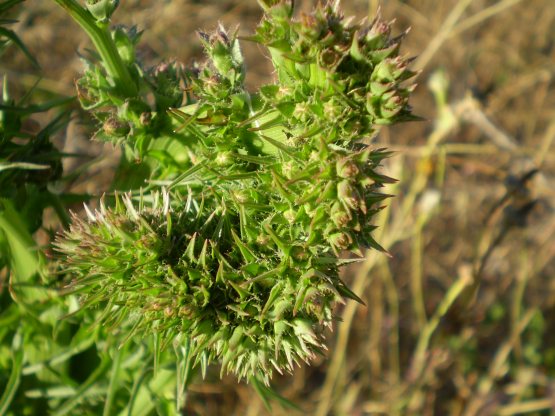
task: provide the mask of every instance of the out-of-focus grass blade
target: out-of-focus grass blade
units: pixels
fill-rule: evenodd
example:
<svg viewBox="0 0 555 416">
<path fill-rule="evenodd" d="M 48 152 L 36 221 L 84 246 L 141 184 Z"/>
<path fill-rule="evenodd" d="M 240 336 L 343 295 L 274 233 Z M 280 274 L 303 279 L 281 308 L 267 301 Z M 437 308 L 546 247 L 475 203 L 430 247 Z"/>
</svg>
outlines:
<svg viewBox="0 0 555 416">
<path fill-rule="evenodd" d="M 7 0 L 0 3 L 0 14 L 4 13 L 5 12 L 16 5 L 23 2 L 25 0 Z"/>
<path fill-rule="evenodd" d="M 195 165 L 193 166 L 173 180 L 169 186 L 169 188 L 172 188 L 179 184 L 179 183 L 184 181 L 193 175 L 197 172 L 204 167 L 204 161 L 200 161 Z"/>
<path fill-rule="evenodd" d="M 44 112 L 56 107 L 71 103 L 75 98 L 73 97 L 61 97 L 63 98 L 58 98 L 45 102 L 45 103 L 23 107 L 15 105 L 10 105 L 0 104 L 0 110 L 4 111 L 8 111 L 16 114 L 25 115 Z M 51 124 L 58 121 L 57 118 L 50 123 Z"/>
<path fill-rule="evenodd" d="M 75 396 L 77 390 L 73 387 L 63 385 L 65 386 L 58 386 L 45 388 L 41 388 L 29 390 L 25 391 L 25 397 L 32 399 L 39 399 L 43 398 L 50 399 L 63 399 Z M 91 396 L 97 395 L 100 396 L 105 389 L 98 387 L 93 387 L 88 390 L 88 395 Z"/>
<path fill-rule="evenodd" d="M 295 155 L 295 151 L 294 148 L 290 147 L 275 139 L 269 136 L 261 134 L 257 136 L 262 139 L 266 142 L 272 145 L 276 148 L 282 151 L 289 156 L 297 160 L 301 160 Z"/>
<path fill-rule="evenodd" d="M 46 398 L 65 398 L 74 396 L 76 392 L 75 388 L 67 386 L 57 386 L 55 387 L 38 389 L 34 389 L 25 391 L 25 397 L 33 399 Z"/>
<path fill-rule="evenodd" d="M 20 49 L 33 64 L 35 67 L 40 68 L 39 64 L 16 34 L 11 30 L 7 29 L 3 27 L 0 27 L 0 37 L 4 37 L 8 39 Z"/>
<path fill-rule="evenodd" d="M 156 414 L 166 416 L 179 416 L 180 414 L 175 409 L 171 400 L 163 397 L 159 397 L 155 402 L 155 404 Z"/>
<path fill-rule="evenodd" d="M 257 393 L 263 402 L 268 412 L 272 413 L 271 405 L 271 401 L 274 400 L 278 402 L 283 408 L 295 410 L 302 412 L 303 411 L 299 406 L 292 402 L 286 399 L 270 387 L 266 385 L 255 377 L 250 379 L 250 382 Z"/>
<path fill-rule="evenodd" d="M 37 138 L 46 138 L 52 135 L 66 127 L 69 123 L 71 119 L 71 113 L 68 111 L 61 111 L 58 115 L 49 122 L 39 133 Z M 60 103 L 58 105 L 54 105 L 54 107 L 61 106 L 74 100 L 72 97 L 70 98 L 62 98 L 55 100 L 50 101 L 50 104 Z"/>
<path fill-rule="evenodd" d="M 7 411 L 20 383 L 22 366 L 23 362 L 24 355 L 22 347 L 15 354 L 13 362 L 13 366 L 7 385 L 3 394 L 0 400 L 0 415 L 4 415 Z"/>
<path fill-rule="evenodd" d="M 0 172 L 5 170 L 14 169 L 39 170 L 48 169 L 51 167 L 47 165 L 43 165 L 32 163 L 21 162 L 7 163 L 0 162 Z"/>
</svg>

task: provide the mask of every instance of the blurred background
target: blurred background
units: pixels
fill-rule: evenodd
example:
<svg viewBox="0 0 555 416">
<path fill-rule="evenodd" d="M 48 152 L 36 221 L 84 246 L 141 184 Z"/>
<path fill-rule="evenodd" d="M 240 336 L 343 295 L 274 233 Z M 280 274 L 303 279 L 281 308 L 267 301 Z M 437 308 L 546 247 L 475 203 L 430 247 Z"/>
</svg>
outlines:
<svg viewBox="0 0 555 416">
<path fill-rule="evenodd" d="M 275 379 L 276 390 L 312 415 L 555 415 L 555 113 L 555 8 L 552 0 L 343 0 L 342 9 L 356 20 L 373 17 L 379 9 L 386 20 L 393 20 L 396 33 L 411 28 L 404 44 L 404 54 L 416 57 L 412 67 L 421 71 L 411 104 L 424 121 L 382 129 L 375 147 L 387 146 L 397 152 L 384 167 L 384 173 L 400 180 L 385 191 L 395 195 L 378 219 L 376 237 L 392 256 L 370 252 L 363 264 L 345 270 L 345 278 L 367 306 L 350 303 L 337 309 L 337 324 L 328 337 L 328 353 L 309 366 L 300 367 L 293 375 Z M 241 35 L 251 34 L 262 15 L 256 0 L 123 0 L 114 21 L 144 30 L 140 52 L 146 64 L 173 57 L 187 64 L 203 58 L 196 29 L 214 29 L 218 23 L 238 28 Z M 91 46 L 69 17 L 52 1 L 27 0 L 14 28 L 43 67 L 40 73 L 15 49 L 0 62 L 0 72 L 8 75 L 14 95 L 37 84 L 37 92 L 45 96 L 74 96 L 74 82 L 82 68 L 78 53 Z M 93 127 L 83 123 L 77 108 L 73 123 L 57 140 L 58 147 L 84 156 L 65 160 L 66 173 L 75 171 L 74 190 L 100 194 L 109 188 L 119 149 L 89 141 Z M 217 370 L 204 381 L 199 378 L 192 386 L 186 415 L 273 415 L 292 414 L 275 404 L 270 414 L 251 388 L 230 378 L 219 379 Z M 272 81 L 271 67 L 260 47 L 244 42 L 250 88 Z M 316 1 L 296 0 L 298 12 L 310 10 Z M 86 176 L 74 170 L 88 162 Z"/>
</svg>

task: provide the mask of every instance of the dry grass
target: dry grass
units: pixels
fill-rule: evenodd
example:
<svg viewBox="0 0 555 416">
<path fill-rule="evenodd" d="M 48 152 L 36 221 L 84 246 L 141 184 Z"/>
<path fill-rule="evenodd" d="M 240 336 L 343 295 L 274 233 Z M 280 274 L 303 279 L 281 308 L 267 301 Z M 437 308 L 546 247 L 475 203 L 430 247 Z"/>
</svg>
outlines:
<svg viewBox="0 0 555 416">
<path fill-rule="evenodd" d="M 413 65 L 422 70 L 412 106 L 428 121 L 384 130 L 377 141 L 398 151 L 384 169 L 401 181 L 388 190 L 397 196 L 381 214 L 377 237 L 392 254 L 392 258 L 370 252 L 361 267 L 348 270 L 346 276 L 368 307 L 350 303 L 336 312 L 340 319 L 329 339 L 329 354 L 313 366 L 300 368 L 294 376 L 275 380 L 281 394 L 299 404 L 307 414 L 323 415 L 548 415 L 555 411 L 555 279 L 555 149 L 555 8 L 550 0 L 407 0 L 393 0 L 382 3 L 382 14 L 387 18 L 397 18 L 397 31 L 412 27 L 404 52 L 419 57 Z M 143 55 L 152 61 L 158 56 L 175 56 L 186 62 L 199 55 L 200 47 L 193 34 L 196 29 L 214 27 L 218 20 L 230 26 L 240 21 L 242 34 L 250 32 L 261 15 L 255 1 L 127 0 L 115 20 L 145 28 Z M 39 85 L 46 91 L 71 95 L 72 80 L 80 67 L 74 51 L 87 45 L 66 17 L 49 2 L 29 0 L 21 20 L 25 40 L 45 69 Z M 268 413 L 249 387 L 212 376 L 192 386 L 188 414 L 211 415 L 262 415 Z M 270 76 L 260 50 L 246 46 L 251 85 L 261 84 Z M 13 80 L 27 86 L 36 78 L 22 62 L 1 63 L 2 71 L 14 72 Z M 361 17 L 377 9 L 379 1 L 343 0 L 348 13 Z M 313 1 L 298 1 L 300 8 L 308 8 Z M 272 415 L 290 414 L 276 406 Z"/>
</svg>

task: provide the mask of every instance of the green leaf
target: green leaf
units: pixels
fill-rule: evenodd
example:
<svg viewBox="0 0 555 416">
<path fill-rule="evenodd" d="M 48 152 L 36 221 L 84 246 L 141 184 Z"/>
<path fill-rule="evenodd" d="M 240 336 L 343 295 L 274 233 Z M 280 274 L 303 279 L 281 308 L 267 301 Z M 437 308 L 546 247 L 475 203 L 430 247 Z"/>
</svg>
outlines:
<svg viewBox="0 0 555 416">
<path fill-rule="evenodd" d="M 42 256 L 38 251 L 35 242 L 29 232 L 21 216 L 15 209 L 12 203 L 7 200 L 0 200 L 0 205 L 3 209 L 0 213 L 0 229 L 5 235 L 9 248 L 11 259 L 12 272 L 14 273 L 14 281 L 18 283 L 30 282 L 31 278 L 42 270 Z M 31 297 L 36 299 L 36 295 Z"/>
<path fill-rule="evenodd" d="M 344 284 L 342 284 L 337 287 L 338 292 L 342 295 L 347 298 L 355 301 L 361 304 L 362 305 L 366 306 L 365 302 L 359 297 L 351 290 Z"/>
<path fill-rule="evenodd" d="M 267 301 L 261 313 L 261 317 L 263 317 L 272 306 L 274 303 L 278 298 L 279 297 L 283 295 L 283 290 L 281 282 L 274 285 L 274 286 L 271 291 Z"/>
<path fill-rule="evenodd" d="M 53 108 L 69 104 L 74 101 L 75 97 L 61 97 L 42 103 L 43 104 L 31 105 L 25 107 L 14 105 L 10 105 L 0 104 L 0 110 L 4 111 L 8 111 L 17 114 L 22 115 L 26 115 L 39 113 L 47 111 Z M 64 112 L 59 117 L 64 117 Z M 55 121 L 59 118 L 57 117 Z"/>
<path fill-rule="evenodd" d="M 129 416 L 138 415 L 138 412 L 133 412 L 134 405 L 136 401 L 138 401 L 139 396 L 141 397 L 149 396 L 147 390 L 144 386 L 144 381 L 146 377 L 153 369 L 149 367 L 145 367 L 141 373 L 140 376 L 136 377 L 132 387 L 130 397 L 127 406 L 127 413 L 123 412 L 119 415 L 125 415 Z M 143 414 L 148 414 L 148 410 L 141 408 L 141 411 L 146 412 Z"/>
<path fill-rule="evenodd" d="M 244 244 L 233 230 L 231 230 L 231 233 L 236 245 L 239 249 L 246 263 L 250 263 L 256 261 L 257 259 L 255 254 Z"/>
<path fill-rule="evenodd" d="M 266 385 L 257 378 L 253 376 L 249 381 L 263 402 L 268 412 L 272 413 L 271 400 L 276 400 L 283 408 L 288 409 L 295 410 L 299 412 L 303 412 L 303 410 L 296 404 L 288 400 L 275 391 L 272 387 Z"/>
<path fill-rule="evenodd" d="M 103 412 L 103 416 L 108 416 L 112 414 L 111 411 L 116 393 L 118 388 L 120 375 L 121 365 L 121 358 L 124 353 L 124 349 L 117 349 L 115 355 L 113 359 L 110 379 Z"/>
<path fill-rule="evenodd" d="M 0 415 L 5 415 L 16 392 L 19 386 L 21 378 L 24 353 L 23 348 L 19 348 L 14 354 L 13 360 L 13 364 L 9 379 L 2 396 L 0 399 Z"/>
</svg>

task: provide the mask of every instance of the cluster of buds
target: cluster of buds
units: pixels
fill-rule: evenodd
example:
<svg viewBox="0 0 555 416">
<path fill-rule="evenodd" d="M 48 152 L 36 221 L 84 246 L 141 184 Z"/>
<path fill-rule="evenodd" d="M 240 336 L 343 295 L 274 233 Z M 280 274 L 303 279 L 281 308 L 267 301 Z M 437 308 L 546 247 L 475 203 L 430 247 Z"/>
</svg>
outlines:
<svg viewBox="0 0 555 416">
<path fill-rule="evenodd" d="M 390 26 L 378 19 L 368 26 L 350 24 L 343 19 L 335 5 L 320 6 L 311 14 L 293 21 L 290 3 L 280 0 L 262 0 L 266 15 L 253 39 L 269 49 L 279 79 L 253 95 L 245 89 L 243 60 L 237 39 L 220 27 L 212 34 L 200 33 L 209 61 L 186 73 L 191 104 L 170 111 L 175 140 L 187 145 L 188 165 L 170 180 L 172 201 L 145 208 L 145 201 L 124 198 L 83 221 L 76 219 L 72 229 L 58 238 L 58 250 L 65 255 L 74 279 L 71 284 L 83 294 L 85 304 L 101 303 L 116 310 L 117 323 L 128 322 L 122 329 L 145 335 L 155 332 L 168 341 L 181 334 L 189 339 L 196 362 L 221 362 L 223 371 L 235 373 L 239 378 L 259 377 L 268 382 L 274 371 L 291 372 L 295 363 L 308 360 L 324 350 L 323 329 L 331 325 L 333 305 L 347 298 L 361 301 L 338 277 L 344 251 L 361 255 L 364 248 L 382 249 L 372 236 L 372 219 L 388 196 L 379 190 L 392 179 L 378 172 L 380 164 L 390 153 L 368 144 L 379 125 L 411 119 L 407 98 L 411 88 L 402 84 L 414 74 L 406 68 L 409 60 L 399 57 L 400 38 L 390 38 Z M 119 119 L 110 122 L 113 129 L 135 141 L 135 126 L 126 132 Z M 131 113 L 132 100 L 127 100 L 118 114 Z M 154 117 L 168 117 L 158 112 Z M 101 315 L 109 322 L 109 314 Z"/>
<path fill-rule="evenodd" d="M 235 34 L 230 36 L 225 29 L 220 25 L 217 30 L 210 34 L 200 31 L 198 33 L 208 56 L 210 57 L 210 62 L 219 76 L 229 81 L 232 87 L 237 83 L 242 83 L 245 77 L 245 70 L 243 58 L 240 48 L 239 42 Z"/>
<path fill-rule="evenodd" d="M 349 125 L 363 126 L 363 130 L 355 129 L 354 134 L 365 134 L 373 124 L 388 124 L 415 119 L 411 114 L 407 99 L 414 86 L 402 84 L 416 74 L 407 68 L 411 60 L 399 55 L 401 42 L 406 32 L 396 37 L 391 37 L 391 25 L 378 18 L 368 25 L 350 25 L 338 11 L 338 1 L 317 8 L 312 14 L 302 15 L 298 21 L 290 22 L 291 6 L 287 1 L 263 2 L 267 16 L 252 39 L 268 47 L 282 85 L 289 86 L 308 99 L 315 87 L 320 94 L 319 101 L 333 113 L 336 106 L 351 107 L 351 112 L 342 111 L 339 121 L 350 131 Z M 341 103 L 332 97 L 341 97 Z"/>
<path fill-rule="evenodd" d="M 142 34 L 136 27 L 116 26 L 108 30 L 107 24 L 111 15 L 118 6 L 119 1 L 107 0 L 95 1 L 87 0 L 86 5 L 87 10 L 96 20 L 96 25 L 92 29 L 99 36 L 105 36 L 104 45 L 110 46 L 107 50 L 111 60 L 101 59 L 95 55 L 83 57 L 85 68 L 83 75 L 76 81 L 77 95 L 82 107 L 93 115 L 99 122 L 99 128 L 95 135 L 95 139 L 116 143 L 132 144 L 137 159 L 143 158 L 151 141 L 158 138 L 163 139 L 172 135 L 172 127 L 166 115 L 166 110 L 188 103 L 184 90 L 186 76 L 182 64 L 175 61 L 164 62 L 151 68 L 145 68 L 137 58 L 136 49 Z M 128 80 L 128 88 L 122 88 L 122 75 Z"/>
</svg>

